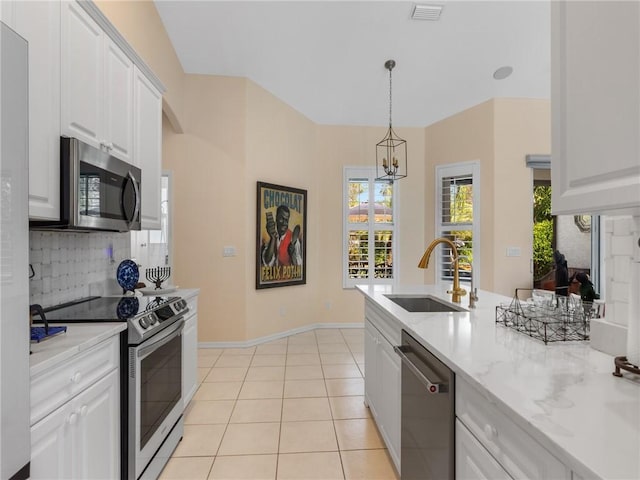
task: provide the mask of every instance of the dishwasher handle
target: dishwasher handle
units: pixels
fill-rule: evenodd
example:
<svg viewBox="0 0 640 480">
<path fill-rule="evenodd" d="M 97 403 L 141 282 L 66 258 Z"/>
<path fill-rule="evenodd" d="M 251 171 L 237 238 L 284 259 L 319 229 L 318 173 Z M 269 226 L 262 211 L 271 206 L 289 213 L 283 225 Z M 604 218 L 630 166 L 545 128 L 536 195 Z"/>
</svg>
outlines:
<svg viewBox="0 0 640 480">
<path fill-rule="evenodd" d="M 400 346 L 394 346 L 393 348 L 397 355 L 399 355 L 404 365 L 408 367 L 413 374 L 424 384 L 430 394 L 448 393 L 449 389 L 447 383 L 435 382 L 430 381 L 411 361 L 405 353 L 411 351 L 411 347 L 404 345 Z"/>
</svg>

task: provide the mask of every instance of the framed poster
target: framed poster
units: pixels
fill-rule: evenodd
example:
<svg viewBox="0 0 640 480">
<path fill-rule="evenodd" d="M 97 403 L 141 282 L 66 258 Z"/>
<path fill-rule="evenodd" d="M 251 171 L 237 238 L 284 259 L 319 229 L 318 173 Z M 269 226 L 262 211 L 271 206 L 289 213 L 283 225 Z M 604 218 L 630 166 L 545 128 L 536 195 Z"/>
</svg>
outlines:
<svg viewBox="0 0 640 480">
<path fill-rule="evenodd" d="M 306 280 L 306 241 L 307 191 L 295 188 L 261 182 L 257 182 L 257 241 L 256 264 L 256 289 L 305 284 Z"/>
</svg>

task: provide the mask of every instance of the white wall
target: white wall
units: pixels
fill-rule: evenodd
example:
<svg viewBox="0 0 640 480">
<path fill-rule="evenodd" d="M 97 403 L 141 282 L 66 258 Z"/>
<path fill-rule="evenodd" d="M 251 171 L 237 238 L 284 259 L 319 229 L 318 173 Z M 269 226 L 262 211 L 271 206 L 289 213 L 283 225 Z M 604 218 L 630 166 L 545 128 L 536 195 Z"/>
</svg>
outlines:
<svg viewBox="0 0 640 480">
<path fill-rule="evenodd" d="M 556 248 L 566 257 L 569 268 L 591 269 L 591 232 L 581 232 L 575 223 L 573 215 L 561 215 L 557 217 L 556 232 Z"/>
</svg>

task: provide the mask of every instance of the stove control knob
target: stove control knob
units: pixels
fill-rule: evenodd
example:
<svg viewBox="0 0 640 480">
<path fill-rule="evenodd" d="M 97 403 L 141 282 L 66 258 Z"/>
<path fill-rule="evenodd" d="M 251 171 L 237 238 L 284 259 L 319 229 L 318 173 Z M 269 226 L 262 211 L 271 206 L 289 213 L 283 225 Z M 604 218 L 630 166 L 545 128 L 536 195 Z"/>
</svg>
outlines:
<svg viewBox="0 0 640 480">
<path fill-rule="evenodd" d="M 149 321 L 149 325 L 154 325 L 156 322 L 157 324 L 157 316 L 153 313 L 151 313 L 148 317 Z"/>
<path fill-rule="evenodd" d="M 149 325 L 147 317 L 143 317 L 139 319 L 139 324 L 143 329 L 147 329 Z"/>
</svg>

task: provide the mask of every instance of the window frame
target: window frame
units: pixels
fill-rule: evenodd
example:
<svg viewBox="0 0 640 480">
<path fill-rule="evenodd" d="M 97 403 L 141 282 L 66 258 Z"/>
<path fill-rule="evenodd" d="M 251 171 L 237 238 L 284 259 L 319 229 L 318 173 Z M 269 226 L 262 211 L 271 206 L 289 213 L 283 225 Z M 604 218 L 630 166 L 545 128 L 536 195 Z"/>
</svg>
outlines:
<svg viewBox="0 0 640 480">
<path fill-rule="evenodd" d="M 480 164 L 478 160 L 436 165 L 435 170 L 435 227 L 436 237 L 441 237 L 443 231 L 452 231 L 451 225 L 442 225 L 443 218 L 442 187 L 443 179 L 447 177 L 468 176 L 472 177 L 473 195 L 473 218 L 471 226 L 473 240 L 472 247 L 473 256 L 472 275 L 474 288 L 480 288 L 481 270 L 481 244 L 480 223 L 481 199 Z M 436 257 L 434 260 L 436 264 L 435 284 L 449 284 L 451 280 L 443 279 L 442 265 L 441 261 L 442 253 L 442 243 L 435 250 Z M 465 278 L 461 278 L 459 282 L 467 284 L 471 283 Z"/>
<path fill-rule="evenodd" d="M 359 179 L 366 180 L 369 184 L 369 206 L 368 219 L 375 219 L 375 197 L 376 167 L 343 167 L 343 197 L 342 214 L 343 224 L 342 247 L 343 258 L 342 265 L 343 289 L 353 289 L 357 284 L 370 285 L 396 285 L 398 277 L 398 263 L 399 253 L 398 249 L 399 243 L 398 214 L 399 182 L 393 182 L 392 205 L 392 214 L 393 222 L 376 224 L 375 220 L 364 223 L 349 223 L 349 186 L 350 180 Z M 349 233 L 353 230 L 368 230 L 368 247 L 369 257 L 367 278 L 349 278 Z M 392 233 L 391 250 L 394 261 L 393 262 L 392 278 L 375 278 L 375 231 L 390 230 Z"/>
</svg>

